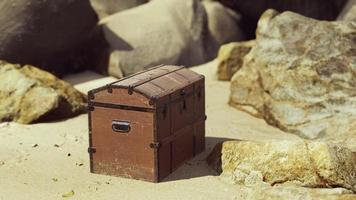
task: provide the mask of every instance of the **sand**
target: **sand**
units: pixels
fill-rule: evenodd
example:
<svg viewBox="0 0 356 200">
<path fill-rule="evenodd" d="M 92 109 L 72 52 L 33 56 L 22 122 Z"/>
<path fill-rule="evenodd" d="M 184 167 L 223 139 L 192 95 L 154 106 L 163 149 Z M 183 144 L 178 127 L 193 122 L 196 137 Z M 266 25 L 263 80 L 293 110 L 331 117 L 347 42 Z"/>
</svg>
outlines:
<svg viewBox="0 0 356 200">
<path fill-rule="evenodd" d="M 216 66 L 216 61 L 192 68 L 192 69 L 206 76 L 206 109 L 208 118 L 206 122 L 206 151 L 186 163 L 162 182 L 157 184 L 123 178 L 92 174 L 89 171 L 89 157 L 87 152 L 88 140 L 87 115 L 85 114 L 66 120 L 55 122 L 30 125 L 23 125 L 15 123 L 0 123 L 0 200 L 44 199 L 132 199 L 244 199 L 249 191 L 245 187 L 226 184 L 209 168 L 205 162 L 206 157 L 216 143 L 228 139 L 253 140 L 286 139 L 291 140 L 300 139 L 292 134 L 285 133 L 266 124 L 264 120 L 258 119 L 227 105 L 229 93 L 229 82 L 217 81 L 215 76 Z M 77 89 L 85 93 L 89 90 L 116 80 L 111 77 L 105 77 L 88 71 L 83 73 L 69 76 L 65 79 L 75 85 Z M 72 192 L 68 197 L 62 197 L 63 194 Z"/>
</svg>

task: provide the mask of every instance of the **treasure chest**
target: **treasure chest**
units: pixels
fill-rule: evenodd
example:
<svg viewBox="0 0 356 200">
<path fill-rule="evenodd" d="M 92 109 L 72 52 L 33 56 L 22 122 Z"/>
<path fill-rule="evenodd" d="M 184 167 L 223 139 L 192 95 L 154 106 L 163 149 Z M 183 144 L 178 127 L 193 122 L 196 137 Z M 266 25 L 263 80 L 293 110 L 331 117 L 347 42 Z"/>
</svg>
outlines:
<svg viewBox="0 0 356 200">
<path fill-rule="evenodd" d="M 162 65 L 146 70 L 99 88 L 89 91 L 88 96 L 89 136 L 89 148 L 91 172 L 101 174 L 126 177 L 154 182 L 158 182 L 171 173 L 186 161 L 205 149 L 205 104 L 204 77 L 182 66 L 172 66 Z"/>
</svg>

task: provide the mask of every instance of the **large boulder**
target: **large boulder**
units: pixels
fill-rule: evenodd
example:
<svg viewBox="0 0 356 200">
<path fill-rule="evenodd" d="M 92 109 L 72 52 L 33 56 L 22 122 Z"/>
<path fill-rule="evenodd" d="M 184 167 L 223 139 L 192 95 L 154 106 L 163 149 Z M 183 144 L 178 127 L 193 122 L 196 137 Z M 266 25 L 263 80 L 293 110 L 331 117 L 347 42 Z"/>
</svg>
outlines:
<svg viewBox="0 0 356 200">
<path fill-rule="evenodd" d="M 259 18 L 264 11 L 268 9 L 275 9 L 281 12 L 286 11 L 290 11 L 298 13 L 305 16 L 321 20 L 335 20 L 347 0 L 287 0 L 247 0 L 217 0 L 224 5 L 234 10 L 242 16 L 241 20 L 242 26 L 252 39 L 254 36 L 257 22 Z"/>
<path fill-rule="evenodd" d="M 48 71 L 59 74 L 75 71 L 83 67 L 83 63 L 85 58 L 85 53 L 87 42 L 92 36 L 93 31 L 97 24 L 97 17 L 88 0 L 45 0 L 39 1 L 17 0 L 1 1 L 0 6 L 0 42 L 1 46 L 0 51 L 0 59 L 15 63 L 36 65 Z"/>
<path fill-rule="evenodd" d="M 248 186 L 265 185 L 269 185 L 290 184 L 314 188 L 323 187 L 342 187 L 349 190 L 356 191 L 356 154 L 349 149 L 338 146 L 328 144 L 324 142 L 312 142 L 300 140 L 292 141 L 272 141 L 263 142 L 241 141 L 230 141 L 222 143 L 221 152 L 221 156 L 216 158 L 221 160 L 221 167 L 222 171 L 221 178 L 226 181 L 233 184 L 240 184 Z M 216 161 L 212 163 L 220 163 Z"/>
<path fill-rule="evenodd" d="M 255 40 L 249 40 L 251 41 L 238 42 L 234 42 L 227 44 L 221 46 L 218 55 L 217 59 L 218 61 L 218 65 L 217 76 L 219 80 L 223 80 L 226 81 L 230 80 L 234 73 L 238 71 L 242 66 L 244 57 L 248 54 L 251 49 L 255 44 Z"/>
<path fill-rule="evenodd" d="M 132 8 L 137 6 L 148 2 L 148 0 L 90 0 L 90 2 L 94 9 L 98 15 L 100 19 L 102 19 L 117 12 L 119 12 L 127 9 Z"/>
<path fill-rule="evenodd" d="M 209 42 L 210 45 L 208 51 L 210 51 L 210 57 L 216 57 L 216 53 L 217 53 L 220 46 L 227 43 L 236 41 L 240 41 L 244 39 L 244 35 L 239 26 L 240 16 L 232 10 L 215 1 L 210 1 L 206 0 L 202 2 L 207 13 L 208 21 L 208 25 L 210 36 L 212 37 Z"/>
<path fill-rule="evenodd" d="M 29 65 L 22 66 L 18 65 L 15 65 L 1 61 L 0 64 L 0 122 L 9 121 L 14 121 L 25 124 L 29 123 L 61 119 L 74 116 L 84 111 L 85 105 L 85 96 L 64 81 L 58 79 L 51 74 Z"/>
<path fill-rule="evenodd" d="M 117 63 L 117 68 L 121 68 L 124 75 L 128 75 L 154 65 L 163 64 L 170 64 L 191 66 L 205 62 L 208 59 L 205 51 L 208 40 L 207 16 L 204 8 L 199 0 L 155 0 L 132 9 L 123 11 L 105 18 L 101 22 L 106 38 L 110 45 L 111 51 L 115 51 L 115 57 L 119 60 L 112 63 Z M 108 71 L 113 76 L 117 75 L 116 69 L 111 67 Z"/>
<path fill-rule="evenodd" d="M 291 12 L 286 12 L 279 14 L 273 10 L 268 10 L 262 16 L 258 24 L 256 44 L 245 57 L 243 67 L 232 77 L 231 88 L 230 104 L 263 118 L 270 124 L 289 132 L 295 133 L 303 137 L 312 139 L 327 136 L 337 138 L 342 135 L 349 135 L 348 140 L 355 141 L 356 129 L 356 24 L 349 21 L 340 21 L 334 22 L 314 20 Z"/>
</svg>

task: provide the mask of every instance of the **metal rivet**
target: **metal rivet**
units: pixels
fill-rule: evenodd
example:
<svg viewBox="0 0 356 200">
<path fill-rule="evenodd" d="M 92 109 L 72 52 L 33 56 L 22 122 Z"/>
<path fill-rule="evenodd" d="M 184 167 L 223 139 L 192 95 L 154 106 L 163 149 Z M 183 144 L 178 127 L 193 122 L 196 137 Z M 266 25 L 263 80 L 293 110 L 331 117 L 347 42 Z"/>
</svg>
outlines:
<svg viewBox="0 0 356 200">
<path fill-rule="evenodd" d="M 108 87 L 107 89 L 108 93 L 112 93 L 112 91 L 113 91 L 111 87 Z"/>
<path fill-rule="evenodd" d="M 88 93 L 88 98 L 91 100 L 95 99 L 95 97 L 93 93 L 91 92 Z"/>
<path fill-rule="evenodd" d="M 87 106 L 87 111 L 88 111 L 91 112 L 89 111 L 94 111 L 94 106 L 90 105 Z"/>
</svg>

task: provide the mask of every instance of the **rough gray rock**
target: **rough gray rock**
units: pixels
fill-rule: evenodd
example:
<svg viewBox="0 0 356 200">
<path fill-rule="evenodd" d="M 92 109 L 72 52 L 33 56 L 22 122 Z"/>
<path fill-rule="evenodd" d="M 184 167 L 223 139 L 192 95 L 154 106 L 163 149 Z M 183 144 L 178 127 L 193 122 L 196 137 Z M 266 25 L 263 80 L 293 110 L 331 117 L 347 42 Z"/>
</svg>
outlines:
<svg viewBox="0 0 356 200">
<path fill-rule="evenodd" d="M 301 141 L 270 141 L 262 142 L 240 141 L 230 141 L 222 143 L 221 154 L 221 165 L 222 171 L 221 178 L 229 183 L 240 184 L 247 186 L 263 186 L 270 185 L 291 184 L 313 188 L 336 187 L 342 187 L 349 190 L 356 191 L 356 154 L 350 150 L 336 145 L 330 145 L 324 142 L 312 142 L 299 140 Z"/>
<path fill-rule="evenodd" d="M 210 45 L 208 51 L 210 51 L 210 56 L 215 58 L 218 50 L 220 46 L 227 43 L 236 41 L 240 41 L 244 39 L 244 35 L 239 26 L 240 16 L 232 10 L 222 5 L 218 2 L 214 1 L 207 1 L 202 1 L 202 2 L 207 13 L 208 19 L 208 25 L 209 31 L 211 38 L 207 41 Z"/>
<path fill-rule="evenodd" d="M 85 51 L 88 40 L 92 37 L 91 35 L 97 24 L 97 17 L 88 0 L 46 0 L 42 1 L 16 0 L 0 1 L 0 41 L 1 45 L 0 52 L 0 59 L 6 60 L 13 63 L 30 64 L 40 67 L 48 71 L 58 74 L 78 70 L 82 65 L 85 58 L 83 51 Z"/>
<path fill-rule="evenodd" d="M 278 13 L 272 10 L 268 10 L 263 14 L 258 23 L 256 44 L 245 57 L 243 67 L 232 77 L 231 88 L 230 104 L 246 111 L 252 112 L 259 117 L 263 117 L 269 124 L 276 126 L 283 130 L 294 133 L 306 138 L 318 138 L 326 136 L 336 140 L 342 138 L 344 140 L 355 141 L 356 129 L 356 28 L 355 22 L 347 21 L 338 21 L 334 22 L 314 20 L 291 12 Z"/>
<path fill-rule="evenodd" d="M 26 65 L 25 66 L 15 65 L 1 61 L 0 64 L 0 122 L 9 121 L 14 121 L 27 124 L 35 122 L 61 119 L 74 116 L 84 111 L 85 105 L 85 98 L 82 94 L 67 83 L 58 79 L 50 73 L 41 70 L 32 66 Z"/>
<path fill-rule="evenodd" d="M 205 40 L 208 34 L 206 12 L 199 0 L 155 0 L 138 7 L 120 12 L 104 19 L 101 22 L 107 40 L 111 46 L 111 50 L 116 52 L 116 57 L 124 75 L 128 75 L 141 70 L 145 68 L 159 64 L 174 64 L 190 66 L 199 64 L 205 62 L 207 58 L 205 51 Z"/>
<path fill-rule="evenodd" d="M 90 0 L 90 2 L 94 9 L 98 15 L 100 19 L 102 19 L 117 12 L 118 12 L 135 7 L 143 4 L 148 2 L 148 0 Z"/>
</svg>

